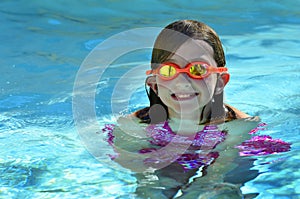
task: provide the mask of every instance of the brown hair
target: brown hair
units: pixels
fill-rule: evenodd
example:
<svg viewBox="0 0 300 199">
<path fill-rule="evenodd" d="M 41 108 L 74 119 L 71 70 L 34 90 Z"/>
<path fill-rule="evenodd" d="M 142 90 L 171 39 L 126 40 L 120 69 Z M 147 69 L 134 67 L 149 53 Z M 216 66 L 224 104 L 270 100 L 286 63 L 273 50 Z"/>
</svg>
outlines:
<svg viewBox="0 0 300 199">
<path fill-rule="evenodd" d="M 158 66 L 158 64 L 163 62 L 167 59 L 174 54 L 179 47 L 190 38 L 197 40 L 202 40 L 208 43 L 213 49 L 214 53 L 213 57 L 217 64 L 217 67 L 224 67 L 226 63 L 224 53 L 221 42 L 216 32 L 207 25 L 201 22 L 192 20 L 181 20 L 172 23 L 168 25 L 161 31 L 156 40 L 152 51 L 151 68 L 154 69 Z M 214 95 L 214 102 L 212 102 L 211 107 L 214 107 L 210 114 L 209 121 L 213 118 L 220 118 L 225 116 L 223 105 L 223 92 L 217 95 Z M 150 103 L 150 107 L 156 104 L 159 104 L 163 106 L 166 112 L 168 118 L 168 110 L 167 106 L 163 103 L 154 91 L 150 88 L 148 95 Z M 145 108 L 136 112 L 136 116 L 141 119 L 142 122 L 150 123 L 149 111 L 149 107 Z M 203 117 L 203 111 L 200 116 Z"/>
<path fill-rule="evenodd" d="M 213 48 L 214 54 L 214 58 L 216 62 L 218 67 L 222 67 L 226 65 L 225 57 L 221 42 L 218 36 L 215 31 L 205 24 L 204 23 L 192 20 L 180 20 L 182 21 L 177 21 L 170 24 L 163 29 L 156 39 L 152 53 L 151 63 L 162 63 L 176 51 L 176 49 L 180 47 L 187 39 L 191 38 L 197 40 L 202 40 L 206 42 Z M 153 70 L 157 65 L 151 65 Z M 183 34 L 188 37 L 178 36 Z M 172 29 L 174 31 L 168 31 Z M 168 49 L 167 51 L 162 49 Z"/>
</svg>

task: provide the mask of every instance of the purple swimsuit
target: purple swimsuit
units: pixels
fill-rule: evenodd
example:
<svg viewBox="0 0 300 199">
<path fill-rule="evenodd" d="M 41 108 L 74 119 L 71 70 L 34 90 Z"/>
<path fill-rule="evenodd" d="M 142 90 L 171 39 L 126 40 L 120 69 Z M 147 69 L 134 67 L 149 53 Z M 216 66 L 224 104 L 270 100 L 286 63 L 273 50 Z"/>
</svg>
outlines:
<svg viewBox="0 0 300 199">
<path fill-rule="evenodd" d="M 215 151 L 210 151 L 213 149 L 220 143 L 226 139 L 227 131 L 220 131 L 216 125 L 208 125 L 204 127 L 204 129 L 191 136 L 177 136 L 170 127 L 167 121 L 166 122 L 157 124 L 151 124 L 145 129 L 149 138 L 149 142 L 154 148 L 144 148 L 139 150 L 139 153 L 143 154 L 159 150 L 156 146 L 164 147 L 171 142 L 177 144 L 189 144 L 190 146 L 188 152 L 181 155 L 176 161 L 176 162 L 182 166 L 185 171 L 187 170 L 194 169 L 212 164 L 219 155 L 219 153 Z M 248 140 L 244 141 L 239 145 L 235 147 L 239 149 L 239 156 L 245 156 L 266 155 L 281 152 L 290 151 L 290 144 L 278 139 L 274 139 L 270 136 L 255 136 Z M 107 136 L 107 142 L 111 145 L 113 145 L 114 136 L 113 133 L 114 125 L 108 123 L 102 130 Z M 254 129 L 249 132 L 249 134 L 253 134 L 260 130 L 264 130 L 265 123 L 261 123 Z M 196 150 L 201 150 L 206 152 L 202 153 L 197 153 Z M 145 164 L 152 160 L 145 159 Z"/>
</svg>

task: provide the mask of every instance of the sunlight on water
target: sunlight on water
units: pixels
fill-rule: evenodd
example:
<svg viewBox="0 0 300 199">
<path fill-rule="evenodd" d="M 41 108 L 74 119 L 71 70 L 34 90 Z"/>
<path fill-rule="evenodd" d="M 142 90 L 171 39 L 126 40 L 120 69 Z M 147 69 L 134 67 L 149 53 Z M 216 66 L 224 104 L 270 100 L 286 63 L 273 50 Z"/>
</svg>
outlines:
<svg viewBox="0 0 300 199">
<path fill-rule="evenodd" d="M 258 133 L 270 135 L 292 143 L 292 150 L 285 153 L 258 157 L 251 169 L 260 171 L 255 179 L 246 182 L 242 188 L 243 194 L 260 193 L 256 198 L 298 198 L 300 194 L 300 175 L 298 167 L 300 146 L 299 141 L 300 74 L 299 1 L 256 1 L 252 0 L 248 3 L 222 0 L 217 3 L 210 1 L 205 2 L 193 1 L 188 3 L 180 1 L 131 1 L 107 0 L 103 1 L 89 0 L 84 2 L 48 1 L 11 1 L 5 0 L 0 3 L 1 40 L 0 81 L 0 198 L 135 198 L 135 192 L 138 186 L 137 180 L 130 171 L 111 161 L 108 156 L 111 150 L 103 140 L 98 147 L 101 154 L 98 160 L 88 153 L 78 134 L 73 120 L 72 103 L 74 80 L 82 62 L 91 50 L 114 34 L 134 28 L 153 27 L 162 27 L 175 20 L 188 18 L 197 19 L 207 23 L 217 31 L 223 43 L 231 79 L 226 89 L 225 101 L 252 115 L 257 115 L 268 124 L 267 129 Z M 151 49 L 144 49 L 121 56 L 110 65 L 96 85 L 95 98 L 95 111 L 97 115 L 98 125 L 102 127 L 106 123 L 115 123 L 115 118 L 112 113 L 128 113 L 149 105 L 144 86 L 145 70 L 149 69 Z M 155 176 L 149 175 L 149 182 L 155 181 Z M 99 139 L 104 139 L 103 135 L 99 135 Z M 113 44 L 118 47 L 118 43 Z"/>
</svg>

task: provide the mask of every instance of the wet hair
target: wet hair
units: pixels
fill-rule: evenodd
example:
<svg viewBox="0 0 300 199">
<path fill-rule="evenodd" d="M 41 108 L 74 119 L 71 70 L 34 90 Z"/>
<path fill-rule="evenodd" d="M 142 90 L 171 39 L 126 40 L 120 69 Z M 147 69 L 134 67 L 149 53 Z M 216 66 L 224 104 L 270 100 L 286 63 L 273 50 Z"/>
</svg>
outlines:
<svg viewBox="0 0 300 199">
<path fill-rule="evenodd" d="M 217 64 L 217 67 L 224 67 L 226 63 L 223 49 L 222 44 L 218 36 L 214 30 L 207 25 L 201 22 L 192 20 L 181 20 L 172 23 L 166 26 L 160 33 L 156 39 L 153 49 L 152 53 L 151 64 L 151 68 L 154 69 L 158 67 L 159 63 L 162 63 L 172 56 L 181 45 L 189 39 L 200 40 L 207 42 L 212 48 L 214 53 L 213 57 Z M 151 119 L 149 115 L 149 108 L 157 104 L 161 105 L 165 110 L 168 119 L 168 108 L 161 100 L 154 91 L 150 88 L 148 96 L 150 103 L 150 107 L 145 108 L 136 112 L 136 116 L 141 119 L 142 122 L 151 123 Z M 208 119 L 209 120 L 216 118 L 224 118 L 225 114 L 223 100 L 223 92 L 217 95 L 214 95 L 214 99 L 211 105 L 213 108 Z M 202 120 L 203 116 L 203 110 L 199 119 Z M 184 35 L 186 36 L 179 36 Z"/>
<path fill-rule="evenodd" d="M 218 67 L 222 67 L 226 65 L 225 57 L 223 49 L 222 44 L 216 32 L 207 25 L 201 22 L 192 20 L 180 20 L 182 21 L 177 21 L 170 24 L 163 29 L 156 39 L 152 53 L 151 63 L 161 63 L 165 61 L 168 57 L 172 56 L 177 49 L 185 42 L 190 38 L 197 40 L 202 40 L 206 42 L 213 48 L 214 54 L 214 58 L 216 62 Z M 154 69 L 159 65 L 153 64 L 150 66 Z M 175 33 L 183 34 L 188 37 L 179 36 Z M 168 31 L 172 29 L 174 31 Z M 169 50 L 163 50 L 167 48 Z"/>
</svg>

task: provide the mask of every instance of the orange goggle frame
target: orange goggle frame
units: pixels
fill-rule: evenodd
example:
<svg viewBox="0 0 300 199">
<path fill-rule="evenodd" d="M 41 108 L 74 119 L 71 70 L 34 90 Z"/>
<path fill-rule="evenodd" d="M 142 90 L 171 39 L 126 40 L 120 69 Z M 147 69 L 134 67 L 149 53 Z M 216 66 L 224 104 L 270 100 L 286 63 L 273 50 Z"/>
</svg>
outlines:
<svg viewBox="0 0 300 199">
<path fill-rule="evenodd" d="M 171 80 L 175 78 L 180 74 L 178 73 L 187 73 L 191 78 L 198 79 L 202 79 L 207 77 L 212 73 L 220 73 L 227 72 L 228 69 L 224 67 L 213 67 L 208 64 L 204 62 L 192 62 L 188 64 L 183 68 L 180 68 L 180 66 L 174 63 L 170 62 L 166 62 L 161 64 L 158 68 L 151 70 L 146 71 L 146 74 L 149 75 L 151 74 L 158 75 L 161 79 L 166 80 Z"/>
</svg>

